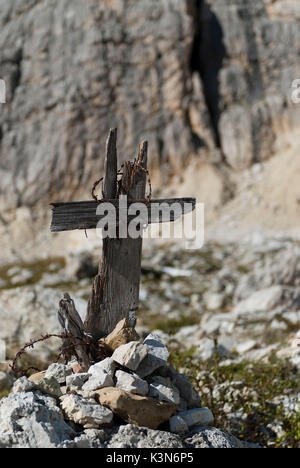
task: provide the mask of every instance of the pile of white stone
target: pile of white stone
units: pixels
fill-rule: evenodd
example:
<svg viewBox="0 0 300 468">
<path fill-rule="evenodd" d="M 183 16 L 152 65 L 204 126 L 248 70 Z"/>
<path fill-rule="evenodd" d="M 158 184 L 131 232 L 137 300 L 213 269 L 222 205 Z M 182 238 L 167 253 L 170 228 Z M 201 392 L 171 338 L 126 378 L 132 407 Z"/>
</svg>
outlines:
<svg viewBox="0 0 300 468">
<path fill-rule="evenodd" d="M 119 323 L 115 329 L 104 341 L 106 345 L 112 352 L 112 356 L 94 364 L 84 372 L 80 365 L 74 361 L 67 365 L 59 364 L 52 364 L 46 371 L 34 374 L 28 378 L 22 377 L 15 382 L 12 390 L 12 394 L 38 391 L 56 399 L 63 413 L 65 420 L 80 425 L 85 429 L 97 429 L 114 424 L 115 417 L 121 418 L 125 422 L 141 427 L 156 429 L 163 424 L 165 428 L 174 433 L 182 434 L 186 433 L 196 426 L 207 426 L 212 424 L 214 420 L 212 413 L 208 408 L 201 408 L 201 397 L 195 390 L 187 377 L 177 372 L 167 364 L 169 353 L 167 348 L 160 340 L 158 336 L 153 334 L 148 335 L 144 341 L 140 340 L 135 330 L 131 327 L 125 318 Z"/>
<path fill-rule="evenodd" d="M 170 448 L 242 448 L 251 446 L 223 431 L 212 426 L 214 419 L 210 409 L 201 407 L 201 397 L 195 390 L 187 377 L 177 372 L 167 364 L 169 352 L 156 334 L 149 334 L 143 342 L 126 319 L 118 324 L 113 332 L 100 342 L 101 346 L 105 345 L 111 356 L 93 364 L 89 369 L 85 369 L 75 360 L 66 365 L 57 363 L 49 366 L 47 370 L 16 380 L 8 397 L 0 399 L 0 448 L 143 448 L 159 447 Z"/>
</svg>

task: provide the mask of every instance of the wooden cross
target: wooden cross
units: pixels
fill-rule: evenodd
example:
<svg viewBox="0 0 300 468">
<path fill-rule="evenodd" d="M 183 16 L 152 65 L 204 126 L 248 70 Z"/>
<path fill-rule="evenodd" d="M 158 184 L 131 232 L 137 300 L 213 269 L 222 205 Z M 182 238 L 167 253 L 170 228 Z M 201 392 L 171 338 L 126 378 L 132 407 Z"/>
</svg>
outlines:
<svg viewBox="0 0 300 468">
<path fill-rule="evenodd" d="M 111 332 L 119 321 L 126 317 L 130 319 L 138 308 L 141 267 L 142 239 L 142 230 L 139 238 L 114 238 L 104 237 L 102 259 L 99 264 L 98 274 L 94 281 L 84 325 L 84 330 L 97 340 Z M 126 194 L 128 201 L 127 210 L 131 203 L 138 201 L 146 204 L 148 212 L 147 223 L 173 221 L 180 216 L 173 211 L 166 217 L 161 215 L 151 216 L 151 208 L 153 204 L 164 203 L 171 206 L 175 203 L 181 205 L 182 209 L 180 215 L 192 211 L 195 207 L 195 198 L 182 198 L 155 200 L 145 198 L 147 166 L 147 142 L 140 143 L 138 158 L 134 162 L 126 161 L 123 166 L 122 173 L 122 178 L 118 181 L 117 158 L 117 129 L 111 129 L 106 144 L 105 175 L 103 185 L 103 200 L 85 201 L 66 203 L 53 203 L 53 215 L 51 227 L 51 232 L 65 231 L 77 229 L 95 229 L 102 215 L 97 214 L 98 203 L 109 202 L 118 208 L 121 203 L 120 197 Z"/>
</svg>

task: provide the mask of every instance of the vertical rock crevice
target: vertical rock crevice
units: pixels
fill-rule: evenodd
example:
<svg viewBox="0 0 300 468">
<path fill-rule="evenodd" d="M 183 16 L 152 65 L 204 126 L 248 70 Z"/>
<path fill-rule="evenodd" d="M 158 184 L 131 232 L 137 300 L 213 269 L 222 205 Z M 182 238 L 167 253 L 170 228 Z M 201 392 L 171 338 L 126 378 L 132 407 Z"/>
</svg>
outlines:
<svg viewBox="0 0 300 468">
<path fill-rule="evenodd" d="M 18 86 L 20 85 L 22 77 L 22 68 L 21 66 L 23 58 L 23 51 L 21 48 L 16 54 L 14 63 L 15 65 L 15 69 L 11 77 L 11 88 L 12 100 Z"/>
<path fill-rule="evenodd" d="M 221 140 L 219 130 L 219 121 L 221 113 L 219 82 L 219 73 L 223 65 L 224 60 L 226 56 L 226 49 L 223 40 L 224 35 L 222 27 L 217 17 L 205 0 L 196 0 L 195 17 L 195 35 L 190 65 L 192 73 L 198 73 L 202 83 L 204 95 L 214 135 L 216 147 L 221 148 Z"/>
</svg>

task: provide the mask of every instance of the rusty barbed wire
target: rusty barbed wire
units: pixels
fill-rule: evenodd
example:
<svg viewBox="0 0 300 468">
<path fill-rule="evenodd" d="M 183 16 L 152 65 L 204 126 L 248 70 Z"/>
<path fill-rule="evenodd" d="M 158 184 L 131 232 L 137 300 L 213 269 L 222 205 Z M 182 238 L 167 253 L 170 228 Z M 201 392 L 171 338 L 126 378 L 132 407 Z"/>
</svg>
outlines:
<svg viewBox="0 0 300 468">
<path fill-rule="evenodd" d="M 59 355 L 55 362 L 57 363 L 61 357 L 65 355 L 66 351 L 72 348 L 74 353 L 77 357 L 76 348 L 78 346 L 84 346 L 88 348 L 93 348 L 97 349 L 96 345 L 86 336 L 83 338 L 76 337 L 67 333 L 63 333 L 61 334 L 47 334 L 35 340 L 32 340 L 24 345 L 17 353 L 10 367 L 12 371 L 16 376 L 20 375 L 23 376 L 27 374 L 31 370 L 40 371 L 40 369 L 34 367 L 22 368 L 22 367 L 18 369 L 16 364 L 26 351 L 29 347 L 33 349 L 36 344 L 47 340 L 51 338 L 58 338 L 64 340 L 69 339 L 67 340 L 78 341 L 81 343 L 71 343 L 62 347 L 60 351 Z"/>
<path fill-rule="evenodd" d="M 9 366 L 16 375 L 22 373 L 24 376 L 28 370 L 35 370 L 39 371 L 39 369 L 35 368 L 30 368 L 32 367 L 25 369 L 23 368 L 17 369 L 16 365 L 18 360 L 19 360 L 29 347 L 33 349 L 35 344 L 42 342 L 53 337 L 61 338 L 62 339 L 66 338 L 66 334 L 47 334 L 35 340 L 32 340 L 24 345 L 16 354 L 12 364 Z"/>
</svg>

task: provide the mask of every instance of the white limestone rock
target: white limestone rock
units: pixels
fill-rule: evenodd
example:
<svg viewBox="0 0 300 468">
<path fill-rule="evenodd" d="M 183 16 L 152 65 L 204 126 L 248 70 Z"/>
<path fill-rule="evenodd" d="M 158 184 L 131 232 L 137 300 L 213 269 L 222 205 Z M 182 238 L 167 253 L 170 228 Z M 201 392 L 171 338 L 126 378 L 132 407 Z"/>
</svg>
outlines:
<svg viewBox="0 0 300 468">
<path fill-rule="evenodd" d="M 239 354 L 243 354 L 253 349 L 256 345 L 257 344 L 255 340 L 252 340 L 250 339 L 236 345 L 236 350 Z"/>
<path fill-rule="evenodd" d="M 241 316 L 252 313 L 259 312 L 263 314 L 269 311 L 280 304 L 284 290 L 282 286 L 276 284 L 275 286 L 257 291 L 252 294 L 247 298 L 238 303 L 234 308 L 234 312 L 236 316 Z"/>
<path fill-rule="evenodd" d="M 210 409 L 208 408 L 197 408 L 195 409 L 191 409 L 186 411 L 180 412 L 178 414 L 185 422 L 187 425 L 189 429 L 195 426 L 207 426 L 212 425 L 214 421 L 214 417 Z"/>
<path fill-rule="evenodd" d="M 68 449 L 90 449 L 103 448 L 102 444 L 98 438 L 87 434 L 83 433 L 79 435 L 80 436 L 74 438 L 74 440 L 68 440 L 61 444 L 59 448 Z M 95 430 L 93 429 L 86 429 L 89 430 Z"/>
<path fill-rule="evenodd" d="M 74 439 L 75 433 L 71 427 L 64 421 L 62 412 L 56 405 L 56 400 L 39 392 L 22 393 L 12 394 L 0 401 L 0 448 L 55 448 L 60 446 L 64 441 Z"/>
<path fill-rule="evenodd" d="M 125 372 L 119 369 L 116 373 L 116 387 L 135 394 L 145 396 L 147 395 L 149 390 L 149 386 L 147 382 L 135 374 L 130 374 Z"/>
<path fill-rule="evenodd" d="M 86 373 L 77 373 L 79 374 L 74 374 L 67 376 L 66 380 L 66 384 L 69 389 L 74 391 L 81 390 L 86 381 L 88 380 L 91 375 L 92 374 Z"/>
<path fill-rule="evenodd" d="M 166 431 L 155 430 L 144 427 L 138 427 L 132 424 L 127 424 L 115 428 L 108 440 L 104 443 L 106 448 L 113 448 L 117 449 L 130 448 L 134 449 L 145 448 L 183 448 L 185 447 L 179 436 Z"/>
<path fill-rule="evenodd" d="M 203 298 L 207 308 L 211 311 L 215 311 L 221 309 L 223 305 L 225 297 L 224 293 L 217 293 L 208 291 L 204 294 Z"/>
<path fill-rule="evenodd" d="M 166 365 L 169 356 L 169 352 L 167 348 L 161 341 L 158 335 L 153 334 L 149 334 L 144 341 L 144 344 L 147 348 L 147 355 L 138 368 L 136 373 L 142 378 L 143 378 L 153 373 L 158 368 Z"/>
<path fill-rule="evenodd" d="M 219 429 L 212 427 L 195 427 L 191 430 L 192 434 L 187 436 L 184 440 L 184 442 L 188 447 L 195 448 L 260 448 L 258 445 L 246 443 L 239 440 L 235 437 L 228 433 Z"/>
<path fill-rule="evenodd" d="M 152 381 L 159 382 L 165 385 L 170 386 L 170 381 L 172 386 L 179 390 L 181 398 L 180 406 L 184 409 L 188 409 L 197 408 L 201 407 L 201 396 L 194 388 L 188 377 L 184 375 L 179 373 L 171 366 L 159 368 L 157 372 L 162 375 L 156 375 L 152 377 Z"/>
<path fill-rule="evenodd" d="M 117 366 L 116 362 L 110 357 L 109 357 L 91 366 L 88 371 L 89 374 L 93 375 L 99 371 L 100 370 L 102 370 L 109 374 L 113 379 L 115 371 L 117 367 Z"/>
<path fill-rule="evenodd" d="M 202 402 L 200 394 L 196 391 L 191 383 L 187 377 L 179 373 L 176 377 L 175 381 L 173 381 L 174 384 L 179 391 L 183 398 L 186 402 L 189 409 L 202 407 L 201 406 Z"/>
<path fill-rule="evenodd" d="M 51 377 L 55 378 L 58 382 L 58 383 L 62 385 L 62 384 L 66 383 L 66 377 L 72 374 L 72 370 L 71 366 L 69 366 L 62 364 L 56 363 L 52 363 L 48 368 L 45 375 L 45 378 L 51 378 Z"/>
<path fill-rule="evenodd" d="M 154 382 L 154 383 L 150 384 L 149 391 L 149 396 L 157 399 L 160 401 L 164 401 L 170 403 L 174 403 L 175 405 L 179 405 L 180 403 L 180 394 L 178 390 L 177 389 Z"/>
<path fill-rule="evenodd" d="M 57 380 L 54 377 L 46 378 L 47 377 L 43 378 L 36 384 L 38 389 L 43 393 L 51 396 L 57 398 L 59 398 L 62 394 L 60 386 Z"/>
<path fill-rule="evenodd" d="M 233 355 L 222 343 L 218 343 L 216 347 L 216 345 L 212 339 L 208 338 L 202 338 L 198 344 L 198 347 L 197 352 L 200 357 L 203 361 L 208 361 L 212 359 L 216 356 L 216 352 L 220 358 L 227 358 L 229 359 L 233 357 Z"/>
<path fill-rule="evenodd" d="M 107 424 L 111 422 L 113 418 L 113 412 L 109 409 L 99 404 L 92 400 L 87 400 L 77 395 L 66 395 L 62 400 L 61 406 L 65 414 L 68 419 L 89 429 L 94 428 Z"/>
<path fill-rule="evenodd" d="M 99 369 L 96 373 L 95 371 L 83 386 L 82 385 L 82 390 L 85 392 L 91 392 L 106 387 L 110 387 L 114 386 L 114 383 L 113 379 L 110 374 L 108 374 L 105 370 Z"/>
<path fill-rule="evenodd" d="M 12 389 L 12 393 L 14 394 L 26 392 L 29 392 L 37 389 L 37 387 L 35 383 L 31 382 L 25 377 L 20 377 L 22 378 L 17 379 L 14 384 Z"/>
<path fill-rule="evenodd" d="M 134 371 L 138 368 L 140 364 L 147 355 L 148 347 L 144 344 L 139 343 L 134 341 L 121 346 L 115 350 L 112 356 L 112 359 L 119 364 L 133 371 Z"/>
</svg>

